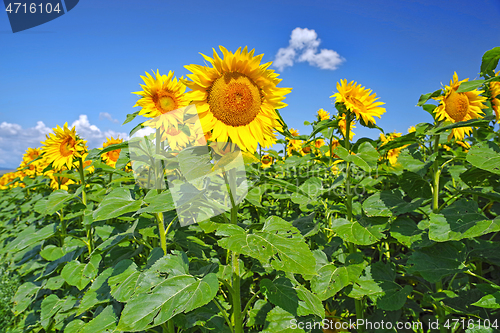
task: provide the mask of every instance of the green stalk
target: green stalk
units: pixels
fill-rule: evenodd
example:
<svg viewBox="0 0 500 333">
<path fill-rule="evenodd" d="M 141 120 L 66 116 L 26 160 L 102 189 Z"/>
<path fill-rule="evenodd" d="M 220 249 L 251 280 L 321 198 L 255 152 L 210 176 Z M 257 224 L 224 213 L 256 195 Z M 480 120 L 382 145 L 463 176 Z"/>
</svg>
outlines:
<svg viewBox="0 0 500 333">
<path fill-rule="evenodd" d="M 347 161 L 346 170 L 346 199 L 345 203 L 347 211 L 347 218 L 351 223 L 352 219 L 352 198 L 353 196 L 351 190 L 350 174 L 351 172 L 350 167 L 351 163 Z M 350 137 L 350 126 L 352 119 L 352 115 L 350 111 L 346 110 L 346 133 L 344 139 L 345 148 L 349 156 L 350 152 L 350 148 L 351 149 L 349 137 Z M 364 309 L 363 300 L 355 299 L 356 319 L 364 319 Z M 347 244 L 350 254 L 357 252 L 356 244 L 349 242 Z M 359 327 L 357 331 L 361 333 L 365 331 L 362 327 Z M 332 155 L 332 153 L 329 154 Z"/>
<path fill-rule="evenodd" d="M 154 214 L 157 220 L 158 230 L 160 242 L 161 247 L 165 255 L 167 254 L 166 243 L 166 236 L 164 222 L 164 217 L 162 212 Z M 154 169 L 155 176 L 156 186 L 158 194 L 162 193 L 161 192 L 161 184 L 160 175 L 164 175 L 163 174 L 161 166 L 161 162 L 154 159 L 155 171 Z M 155 150 L 157 155 L 159 155 L 161 150 L 161 132 L 158 127 L 156 130 L 156 141 Z"/>
<path fill-rule="evenodd" d="M 233 251 L 231 252 L 232 274 L 231 278 L 232 282 L 232 290 L 228 289 L 231 295 L 232 303 L 232 323 L 233 327 L 232 331 L 235 333 L 243 333 L 243 314 L 241 308 L 241 279 L 239 273 L 240 271 L 238 257 L 239 259 L 239 254 Z M 235 202 L 233 196 L 231 189 L 230 182 L 227 176 L 225 169 L 223 169 L 223 175 L 230 198 L 231 204 L 231 224 L 237 225 L 237 217 L 238 207 Z"/>
<path fill-rule="evenodd" d="M 434 152 L 436 153 L 435 160 L 433 164 L 433 207 L 433 213 L 439 213 L 439 186 L 440 174 L 441 172 L 439 166 L 439 135 L 434 135 Z M 445 318 L 445 312 L 443 308 L 439 304 L 435 304 L 436 311 L 440 325 L 440 332 L 443 333 L 449 332 L 445 326 L 444 328 Z M 443 290 L 442 285 L 442 281 L 440 280 L 435 283 L 436 292 L 440 292 Z"/>
<path fill-rule="evenodd" d="M 167 255 L 166 240 L 166 235 L 164 223 L 164 217 L 162 212 L 154 214 L 157 220 L 159 239 L 160 237 L 160 245 L 162 249 L 165 256 Z M 154 165 L 155 183 L 158 195 L 159 193 L 160 195 L 162 186 L 161 182 L 163 179 L 163 174 L 162 161 L 155 158 L 154 161 Z M 156 128 L 155 145 L 155 151 L 158 156 L 165 145 L 161 141 L 161 133 L 160 128 Z M 174 324 L 172 319 L 169 319 L 166 324 L 168 333 L 175 333 L 175 329 Z"/>
<path fill-rule="evenodd" d="M 63 210 L 61 209 L 60 213 L 58 213 L 59 217 L 60 217 L 61 229 L 61 246 L 65 245 L 64 244 L 64 240 L 66 236 L 67 230 L 66 226 L 66 222 L 65 222 L 63 214 Z"/>
<path fill-rule="evenodd" d="M 440 172 L 438 162 L 438 156 L 436 156 L 435 159 L 433 166 L 433 213 L 438 213 L 439 211 L 439 184 Z M 435 153 L 439 153 L 439 135 L 435 135 L 434 145 L 434 149 Z"/>
<path fill-rule="evenodd" d="M 81 182 L 82 190 L 82 202 L 86 207 L 87 205 L 86 190 L 86 185 L 84 173 L 83 161 L 81 157 L 79 159 L 79 166 L 78 168 Z M 89 255 L 93 252 L 93 235 L 91 223 L 87 225 L 85 225 L 86 231 L 87 240 L 87 244 Z"/>
</svg>

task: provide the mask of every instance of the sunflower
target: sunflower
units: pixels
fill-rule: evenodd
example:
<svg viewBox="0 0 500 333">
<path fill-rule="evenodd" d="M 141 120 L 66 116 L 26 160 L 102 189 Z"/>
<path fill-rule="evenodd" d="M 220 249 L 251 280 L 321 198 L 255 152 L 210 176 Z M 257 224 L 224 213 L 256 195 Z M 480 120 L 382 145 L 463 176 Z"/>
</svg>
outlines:
<svg viewBox="0 0 500 333">
<path fill-rule="evenodd" d="M 326 111 L 322 109 L 320 109 L 317 111 L 317 115 L 320 121 L 326 120 L 330 118 L 330 114 Z"/>
<path fill-rule="evenodd" d="M 41 175 L 43 170 L 47 165 L 43 163 L 43 159 L 36 159 L 41 156 L 42 152 L 41 148 L 28 148 L 26 152 L 23 156 L 20 166 L 18 169 L 23 171 L 28 177 L 34 177 L 38 175 Z"/>
<path fill-rule="evenodd" d="M 489 87 L 491 99 L 492 107 L 496 115 L 496 122 L 498 123 L 500 116 L 500 81 L 494 81 L 489 83 Z M 500 72 L 500 71 L 498 71 L 495 76 L 499 76 Z"/>
<path fill-rule="evenodd" d="M 246 46 L 243 50 L 239 48 L 233 53 L 220 46 L 223 56 L 222 60 L 214 49 L 212 58 L 202 55 L 213 67 L 194 65 L 184 66 L 193 73 L 187 75 L 192 81 L 182 80 L 192 90 L 188 95 L 196 105 L 204 132 L 213 131 L 212 136 L 213 141 L 227 142 L 229 139 L 242 149 L 255 153 L 258 142 L 263 147 L 268 147 L 276 142 L 275 129 L 282 130 L 276 110 L 287 106 L 282 101 L 287 93 L 291 93 L 291 88 L 278 88 L 277 84 L 281 81 L 273 70 L 266 69 L 273 63 L 260 64 L 263 55 L 254 56 L 254 50 L 248 51 Z"/>
<path fill-rule="evenodd" d="M 179 109 L 188 106 L 189 102 L 188 97 L 184 94 L 186 87 L 182 81 L 182 76 L 179 80 L 174 76 L 174 72 L 169 71 L 168 75 L 160 75 L 158 70 L 153 76 L 146 72 L 146 77 L 141 76 L 145 84 L 141 86 L 143 90 L 138 92 L 133 92 L 141 97 L 134 106 L 139 106 L 143 109 L 138 113 L 148 118 L 155 118 L 161 115 L 167 114 L 168 116 L 162 118 L 162 123 L 166 124 L 166 127 L 172 126 L 176 126 L 177 122 L 181 120 L 178 113 L 171 113 L 171 111 Z"/>
<path fill-rule="evenodd" d="M 11 189 L 17 187 L 25 187 L 25 184 L 21 182 L 17 181 L 15 183 L 9 184 L 17 178 L 18 178 L 22 181 L 24 177 L 23 173 L 19 171 L 14 171 L 16 172 L 11 172 L 3 174 L 0 178 L 0 189 Z"/>
<path fill-rule="evenodd" d="M 412 133 L 416 131 L 416 130 L 415 126 L 410 126 L 412 127 L 408 128 L 408 133 Z"/>
<path fill-rule="evenodd" d="M 337 93 L 333 94 L 330 98 L 335 97 L 337 103 L 343 103 L 350 112 L 354 112 L 358 120 L 362 118 L 365 124 L 376 123 L 374 117 L 381 118 L 381 115 L 386 112 L 385 108 L 379 106 L 386 103 L 380 102 L 376 102 L 377 98 L 375 93 L 371 94 L 373 90 L 362 87 L 361 84 L 357 85 L 357 83 L 352 81 L 347 85 L 347 80 L 341 80 L 337 85 Z"/>
<path fill-rule="evenodd" d="M 482 109 L 487 107 L 482 103 L 485 102 L 486 98 L 480 95 L 483 91 L 478 90 L 461 93 L 456 92 L 462 82 L 467 82 L 469 78 L 459 81 L 456 72 L 455 72 L 449 86 L 445 86 L 445 92 L 444 96 L 434 97 L 435 100 L 439 100 L 440 104 L 434 111 L 436 114 L 436 120 L 440 121 L 445 120 L 454 123 L 483 117 L 483 114 Z M 472 127 L 462 127 L 458 128 L 454 128 L 448 139 L 454 137 L 458 140 L 463 140 L 465 136 L 470 134 L 472 130 Z"/>
<path fill-rule="evenodd" d="M 76 159 L 81 158 L 87 149 L 86 142 L 78 137 L 75 131 L 75 126 L 70 131 L 65 123 L 63 128 L 57 127 L 53 129 L 54 133 L 50 133 L 50 137 L 46 136 L 47 140 L 45 142 L 41 142 L 43 145 L 42 149 L 48 164 L 52 163 L 53 167 L 59 170 L 64 166 L 71 170 Z"/>
<path fill-rule="evenodd" d="M 104 162 L 108 165 L 114 168 L 119 157 L 121 150 L 122 149 L 117 149 L 115 150 L 109 151 L 101 155 L 102 158 Z M 106 148 L 111 145 L 116 144 L 122 143 L 123 139 L 118 138 L 114 139 L 112 136 L 111 138 L 106 138 L 107 141 L 103 143 L 103 145 L 102 149 Z"/>
<path fill-rule="evenodd" d="M 387 158 L 392 166 L 396 165 L 397 163 L 397 159 L 402 149 L 408 146 L 409 145 L 404 145 L 406 146 L 398 147 L 400 148 L 390 149 L 387 153 Z M 395 133 L 389 133 L 387 136 L 382 133 L 380 134 L 381 146 L 382 146 L 395 139 L 399 137 L 401 137 L 402 133 L 397 133 L 393 132 Z"/>
<path fill-rule="evenodd" d="M 318 148 L 319 148 L 325 145 L 325 143 L 324 139 L 323 139 L 319 138 L 321 139 L 316 139 L 314 143 L 315 147 Z"/>
<path fill-rule="evenodd" d="M 64 166 L 59 170 L 57 172 L 54 169 L 46 171 L 45 176 L 47 177 L 51 180 L 50 185 L 51 188 L 55 190 L 60 189 L 68 191 L 68 185 L 74 184 L 76 183 L 72 179 L 60 176 L 54 176 L 54 173 L 62 173 L 63 171 L 67 171 L 66 167 Z"/>
<path fill-rule="evenodd" d="M 301 154 L 304 155 L 309 154 L 311 151 L 311 146 L 309 145 L 303 145 L 301 149 Z"/>
<path fill-rule="evenodd" d="M 347 128 L 346 127 L 346 123 L 345 114 L 342 114 L 340 118 L 338 123 L 339 129 L 343 136 L 345 137 Z M 354 126 L 354 121 L 351 121 L 350 128 L 349 137 L 349 141 L 350 141 L 354 138 L 352 137 L 356 134 L 351 130 L 354 128 L 356 128 L 356 126 Z"/>
<path fill-rule="evenodd" d="M 263 155 L 261 159 L 261 163 L 262 163 L 261 167 L 264 168 L 268 168 L 273 164 L 273 160 L 274 160 L 272 156 L 268 155 Z"/>
<path fill-rule="evenodd" d="M 302 147 L 303 141 L 301 140 L 287 139 L 287 156 L 291 156 L 293 151 L 301 152 L 302 154 Z M 293 137 L 294 136 L 299 136 L 299 131 L 292 128 L 289 130 Z"/>
</svg>

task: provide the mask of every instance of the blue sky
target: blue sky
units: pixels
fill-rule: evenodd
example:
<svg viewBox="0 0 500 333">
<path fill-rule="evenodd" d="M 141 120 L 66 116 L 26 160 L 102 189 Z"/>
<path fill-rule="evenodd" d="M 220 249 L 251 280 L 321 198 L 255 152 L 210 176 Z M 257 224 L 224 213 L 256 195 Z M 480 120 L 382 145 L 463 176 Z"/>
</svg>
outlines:
<svg viewBox="0 0 500 333">
<path fill-rule="evenodd" d="M 420 95 L 440 88 L 441 83 L 447 84 L 456 70 L 460 79 L 477 77 L 482 55 L 485 51 L 500 45 L 500 0 L 455 1 L 392 0 L 360 1 L 196 1 L 186 2 L 123 0 L 84 0 L 70 12 L 41 26 L 13 34 L 6 13 L 0 15 L 0 168 L 16 168 L 27 147 L 38 147 L 48 131 L 57 125 L 75 124 L 79 132 L 93 147 L 102 145 L 105 135 L 127 134 L 140 120 L 121 126 L 138 97 L 130 92 L 139 90 L 143 72 L 159 69 L 164 75 L 171 69 L 178 76 L 189 74 L 183 65 L 204 64 L 200 52 L 209 55 L 221 45 L 234 52 L 240 45 L 255 49 L 257 54 L 264 54 L 264 61 L 274 61 L 280 48 L 288 48 L 292 32 L 295 28 L 314 30 L 316 37 L 307 41 L 314 46 L 309 61 L 298 62 L 300 53 L 291 66 L 277 70 L 283 80 L 279 86 L 294 88 L 285 101 L 289 106 L 280 111 L 287 124 L 305 134 L 310 131 L 303 124 L 304 120 L 312 121 L 319 107 L 334 113 L 331 96 L 339 79 L 354 80 L 377 93 L 387 111 L 377 123 L 387 132 L 395 131 L 405 133 L 412 124 L 432 121 L 431 116 L 415 105 Z M 357 125 L 355 140 L 364 136 L 376 138 L 380 132 L 363 128 Z M 321 68 L 332 64 L 332 51 L 342 60 L 335 69 Z M 323 59 L 318 56 L 322 49 L 329 50 Z"/>
</svg>

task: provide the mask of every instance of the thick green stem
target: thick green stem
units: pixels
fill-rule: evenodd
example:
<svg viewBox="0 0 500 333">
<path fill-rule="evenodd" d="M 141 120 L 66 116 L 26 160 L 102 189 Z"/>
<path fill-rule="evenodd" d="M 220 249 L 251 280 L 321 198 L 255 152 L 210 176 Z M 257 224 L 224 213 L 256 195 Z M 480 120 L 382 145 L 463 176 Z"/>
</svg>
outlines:
<svg viewBox="0 0 500 333">
<path fill-rule="evenodd" d="M 438 156 L 434 156 L 436 157 L 435 158 L 433 166 L 433 213 L 438 213 L 439 211 L 439 182 L 440 174 Z M 434 146 L 434 150 L 436 154 L 437 155 L 439 152 L 439 135 L 435 135 Z"/>
<path fill-rule="evenodd" d="M 63 246 L 67 231 L 66 230 L 66 222 L 64 219 L 63 211 L 61 208 L 60 214 L 58 211 L 59 218 L 60 216 L 61 230 L 61 246 Z"/>
<path fill-rule="evenodd" d="M 81 157 L 79 159 L 79 168 L 78 168 L 80 176 L 81 183 L 82 189 L 82 202 L 86 207 L 87 205 L 86 190 L 86 184 L 85 180 L 84 171 L 83 161 Z M 86 228 L 87 244 L 89 255 L 93 252 L 94 245 L 93 244 L 93 235 L 92 228 L 91 224 L 86 224 L 85 227 Z"/>
<path fill-rule="evenodd" d="M 436 154 L 433 166 L 433 213 L 439 213 L 439 185 L 440 175 L 441 171 L 439 167 L 439 135 L 435 135 L 434 140 L 434 151 Z M 443 333 L 448 332 L 447 328 L 444 327 L 445 319 L 445 312 L 443 308 L 439 304 L 435 304 L 436 313 L 438 317 L 440 325 L 439 326 L 440 332 Z M 436 292 L 440 292 L 443 290 L 442 285 L 442 281 L 440 280 L 435 283 Z"/>
<path fill-rule="evenodd" d="M 157 222 L 158 228 L 158 232 L 160 241 L 160 245 L 165 256 L 167 254 L 166 243 L 166 236 L 164 222 L 164 217 L 162 212 L 155 214 Z M 155 186 L 159 195 L 162 187 L 163 170 L 161 165 L 161 161 L 155 158 L 154 161 L 155 169 L 154 167 L 155 181 Z M 156 128 L 156 133 L 155 140 L 156 138 L 155 151 L 158 156 L 162 150 L 161 143 L 161 133 L 160 128 Z"/>
<path fill-rule="evenodd" d="M 166 234 L 164 224 L 164 220 L 163 213 L 156 213 L 157 224 L 158 226 L 158 230 L 160 241 L 160 245 L 165 255 L 167 254 L 166 243 Z"/>
<path fill-rule="evenodd" d="M 233 306 L 232 313 L 232 320 L 234 327 L 234 333 L 243 333 L 243 315 L 241 309 L 241 288 L 240 283 L 241 281 L 239 273 L 240 273 L 239 262 L 239 255 L 233 251 L 232 254 L 232 290 L 233 288 L 232 299 Z M 231 224 L 237 224 L 237 214 L 238 206 L 233 205 L 231 209 Z M 230 194 L 231 198 L 233 196 Z"/>
<path fill-rule="evenodd" d="M 174 325 L 173 320 L 168 320 L 167 323 L 167 332 L 170 333 L 175 333 L 175 329 Z"/>
<path fill-rule="evenodd" d="M 347 218 L 351 223 L 353 218 L 352 209 L 352 201 L 353 195 L 351 189 L 351 162 L 346 162 L 346 198 L 345 203 L 347 211 Z M 346 110 L 346 114 L 345 118 L 346 122 L 346 132 L 344 138 L 344 145 L 346 150 L 349 155 L 351 147 L 349 137 L 350 139 L 350 127 L 352 119 L 352 115 L 351 112 Z M 364 319 L 364 309 L 363 300 L 356 299 L 355 302 L 356 317 L 359 321 L 359 319 Z M 356 244 L 349 242 L 347 244 L 350 254 L 357 252 Z M 358 327 L 358 332 L 362 333 L 365 329 L 362 327 Z"/>
</svg>

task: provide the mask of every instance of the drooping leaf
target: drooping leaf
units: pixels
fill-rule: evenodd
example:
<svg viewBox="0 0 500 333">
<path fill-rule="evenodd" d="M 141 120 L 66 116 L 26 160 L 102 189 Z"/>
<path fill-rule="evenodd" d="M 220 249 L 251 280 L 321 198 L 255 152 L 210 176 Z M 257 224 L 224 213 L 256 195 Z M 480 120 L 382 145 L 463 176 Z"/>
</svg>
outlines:
<svg viewBox="0 0 500 333">
<path fill-rule="evenodd" d="M 500 309 L 500 291 L 496 291 L 495 293 L 489 294 L 484 296 L 478 301 L 472 304 L 473 305 L 478 306 L 483 308 L 496 309 Z"/>
<path fill-rule="evenodd" d="M 81 333 L 87 333 L 104 332 L 102 333 L 114 332 L 117 324 L 117 317 L 113 309 L 113 305 L 109 305 L 100 312 L 100 313 L 89 322 L 85 325 L 81 331 Z"/>
<path fill-rule="evenodd" d="M 130 300 L 130 298 L 134 292 L 140 273 L 137 269 L 137 265 L 132 261 L 127 259 L 121 261 L 115 266 L 111 275 L 108 279 L 108 284 L 111 290 L 111 295 L 117 300 L 121 302 L 126 302 Z"/>
<path fill-rule="evenodd" d="M 118 330 L 133 331 L 140 331 L 150 327 L 160 325 L 180 313 L 185 313 L 204 305 L 211 301 L 215 296 L 219 288 L 216 274 L 210 273 L 202 279 L 197 279 L 189 275 L 180 275 L 169 278 L 154 288 L 151 292 L 138 294 L 127 303 L 124 308 L 117 328 Z"/>
<path fill-rule="evenodd" d="M 20 286 L 17 291 L 12 300 L 13 302 L 13 312 L 17 315 L 25 310 L 33 301 L 33 297 L 40 287 L 32 282 L 26 282 Z"/>
<path fill-rule="evenodd" d="M 399 182 L 398 182 L 402 189 L 413 199 L 420 198 L 424 198 L 426 199 L 431 197 L 432 193 L 430 183 L 417 174 L 413 172 L 405 171 L 401 176 Z"/>
<path fill-rule="evenodd" d="M 142 212 L 155 213 L 159 213 L 175 209 L 175 205 L 169 190 L 165 190 L 159 194 L 156 189 L 154 189 L 149 191 L 144 200 L 148 205 L 148 206 L 137 211 L 137 214 L 141 214 Z"/>
<path fill-rule="evenodd" d="M 429 99 L 433 97 L 437 97 L 441 95 L 442 91 L 441 89 L 435 91 L 434 92 L 421 95 L 417 104 L 417 106 L 421 106 L 425 104 Z"/>
<path fill-rule="evenodd" d="M 386 226 L 383 224 L 371 224 L 368 219 L 364 219 L 359 221 L 353 221 L 351 222 L 343 218 L 339 218 L 332 221 L 331 229 L 335 231 L 344 241 L 351 242 L 358 245 L 370 245 L 375 243 L 384 237 L 383 231 L 385 230 Z"/>
<path fill-rule="evenodd" d="M 411 202 L 407 202 L 403 200 L 402 195 L 400 191 L 382 191 L 374 194 L 365 200 L 362 205 L 363 209 L 367 216 L 385 216 L 400 215 L 406 213 L 411 212 L 418 208 L 423 200 L 419 200 Z"/>
<path fill-rule="evenodd" d="M 477 202 L 461 198 L 448 207 L 442 210 L 439 214 L 431 213 L 430 217 L 429 238 L 434 241 L 443 242 L 451 240 L 460 240 L 464 238 L 471 238 L 492 232 L 500 231 L 500 218 L 496 218 L 492 220 L 488 219 L 482 214 L 478 213 L 478 207 Z"/>
<path fill-rule="evenodd" d="M 74 260 L 65 265 L 62 271 L 61 270 L 61 275 L 64 279 L 69 285 L 76 286 L 79 290 L 83 290 L 88 283 L 90 282 L 90 278 L 84 276 L 83 272 L 87 264 L 80 263 L 78 260 Z"/>
<path fill-rule="evenodd" d="M 278 306 L 269 311 L 266 317 L 266 324 L 263 331 L 260 333 L 306 333 L 303 329 L 298 326 L 300 323 L 303 325 L 300 320 L 296 319 L 294 315 Z"/>
<path fill-rule="evenodd" d="M 408 247 L 410 247 L 414 244 L 422 240 L 423 234 L 424 236 L 424 231 L 418 228 L 416 222 L 407 217 L 399 216 L 396 220 L 391 223 L 390 234 L 402 244 Z"/>
<path fill-rule="evenodd" d="M 132 198 L 129 190 L 124 188 L 116 188 L 109 193 L 99 205 L 97 209 L 93 212 L 93 217 L 95 221 L 104 220 L 118 217 L 124 214 L 137 211 L 142 205 L 142 200 L 135 200 Z"/>
<path fill-rule="evenodd" d="M 322 267 L 318 271 L 318 275 L 311 280 L 311 290 L 316 293 L 321 300 L 325 300 L 336 295 L 341 289 L 351 284 L 359 278 L 364 268 L 364 263 L 358 263 L 354 264 L 347 264 L 343 266 L 337 266 L 333 264 L 328 264 Z"/>
<path fill-rule="evenodd" d="M 407 262 L 407 271 L 411 274 L 420 274 L 423 278 L 429 282 L 434 283 L 449 275 L 462 272 L 465 268 L 466 253 L 465 246 L 462 242 L 451 242 L 437 243 L 431 246 L 414 251 L 410 256 Z"/>
<path fill-rule="evenodd" d="M 467 154 L 467 161 L 476 167 L 496 174 L 500 174 L 500 147 L 495 143 L 490 141 L 488 142 L 482 142 L 478 144 L 471 147 Z"/>
<path fill-rule="evenodd" d="M 292 226 L 292 224 L 276 216 L 271 216 L 266 221 L 262 230 L 254 233 L 248 233 L 240 227 L 235 225 L 221 225 L 217 231 L 216 235 L 227 236 L 218 242 L 221 247 L 255 258 L 264 263 L 268 263 L 271 259 L 271 266 L 277 270 L 308 275 L 315 275 L 315 259 L 299 230 Z"/>
<path fill-rule="evenodd" d="M 461 93 L 471 91 L 476 89 L 480 87 L 485 81 L 480 79 L 478 80 L 468 81 L 461 83 L 459 87 L 456 91 L 457 93 Z"/>
<path fill-rule="evenodd" d="M 492 49 L 485 52 L 482 58 L 481 69 L 481 73 L 486 74 L 490 74 L 494 71 L 498 64 L 500 57 L 500 47 L 496 47 Z"/>
</svg>

